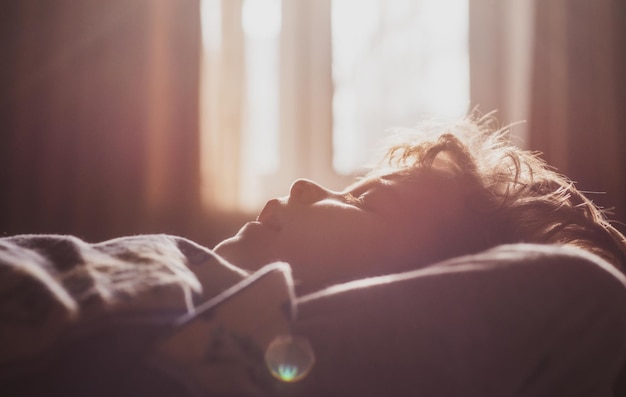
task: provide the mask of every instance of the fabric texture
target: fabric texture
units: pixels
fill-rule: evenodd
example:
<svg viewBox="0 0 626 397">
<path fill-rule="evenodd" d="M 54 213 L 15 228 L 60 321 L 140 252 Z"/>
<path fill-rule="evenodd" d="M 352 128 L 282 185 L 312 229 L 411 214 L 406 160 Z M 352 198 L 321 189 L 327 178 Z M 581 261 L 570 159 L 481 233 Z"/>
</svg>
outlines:
<svg viewBox="0 0 626 397">
<path fill-rule="evenodd" d="M 315 349 L 318 363 L 311 375 L 295 387 L 305 396 L 469 396 L 612 396 L 614 386 L 625 357 L 626 339 L 626 285 L 624 277 L 610 265 L 597 257 L 577 249 L 552 246 L 515 244 L 496 248 L 479 254 L 456 258 L 414 271 L 353 282 L 298 298 L 299 319 L 294 331 L 308 336 Z"/>
<path fill-rule="evenodd" d="M 260 395 L 274 383 L 263 363 L 263 350 L 272 338 L 289 332 L 293 292 L 289 267 L 283 264 L 270 265 L 251 275 L 218 259 L 211 251 L 183 238 L 164 235 L 146 235 L 120 238 L 92 245 L 72 236 L 40 235 L 24 235 L 0 239 L 0 390 L 11 391 L 13 396 L 55 394 L 68 396 L 173 395 Z"/>
<path fill-rule="evenodd" d="M 212 397 L 297 396 L 482 396 L 611 396 L 626 353 L 626 278 L 603 260 L 582 250 L 563 247 L 519 244 L 498 247 L 483 253 L 456 258 L 416 270 L 345 283 L 304 296 L 295 296 L 290 266 L 283 263 L 270 264 L 251 274 L 220 260 L 211 251 L 183 238 L 165 235 L 141 235 L 91 244 L 70 236 L 26 235 L 0 239 L 0 390 L 14 396 L 208 396 Z M 301 336 L 309 340 L 315 354 L 315 365 L 307 377 L 296 383 L 282 383 L 272 377 L 264 362 L 264 351 L 274 338 L 286 335 Z"/>
</svg>

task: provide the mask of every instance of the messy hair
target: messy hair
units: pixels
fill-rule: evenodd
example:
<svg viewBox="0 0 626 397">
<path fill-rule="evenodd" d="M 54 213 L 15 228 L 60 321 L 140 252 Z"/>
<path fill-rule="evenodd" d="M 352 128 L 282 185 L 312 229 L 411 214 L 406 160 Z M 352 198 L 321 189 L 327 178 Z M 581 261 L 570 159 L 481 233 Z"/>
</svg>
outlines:
<svg viewBox="0 0 626 397">
<path fill-rule="evenodd" d="M 559 173 L 540 158 L 538 153 L 520 149 L 509 142 L 509 128 L 497 128 L 495 119 L 489 114 L 485 116 L 473 115 L 454 123 L 426 123 L 409 134 L 401 133 L 402 139 L 392 145 L 385 156 L 385 164 L 406 174 L 422 169 L 437 168 L 452 172 L 455 178 L 462 180 L 470 187 L 469 206 L 483 221 L 486 238 L 485 246 L 523 242 L 568 245 L 579 247 L 600 256 L 622 271 L 626 272 L 626 237 L 608 222 L 604 212 L 580 191 L 570 179 Z"/>
</svg>

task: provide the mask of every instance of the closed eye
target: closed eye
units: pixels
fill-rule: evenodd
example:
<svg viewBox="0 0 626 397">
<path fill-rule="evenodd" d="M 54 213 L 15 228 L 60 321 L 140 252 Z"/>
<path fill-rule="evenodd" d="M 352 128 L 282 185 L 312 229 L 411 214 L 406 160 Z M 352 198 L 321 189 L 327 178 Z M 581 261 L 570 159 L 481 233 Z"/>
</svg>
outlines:
<svg viewBox="0 0 626 397">
<path fill-rule="evenodd" d="M 363 207 L 366 205 L 367 197 L 369 193 L 370 192 L 359 193 L 353 192 L 349 192 L 351 193 L 344 193 L 343 197 L 346 203 L 353 205 L 360 206 L 358 207 Z"/>
<path fill-rule="evenodd" d="M 361 205 L 363 202 L 362 197 L 363 199 L 363 195 L 356 196 L 352 193 L 349 192 L 342 195 L 342 197 L 346 203 L 354 205 Z"/>
<path fill-rule="evenodd" d="M 379 196 L 380 190 L 387 190 L 386 187 L 390 185 L 385 179 L 372 179 L 370 180 L 361 180 L 356 183 L 347 189 L 341 196 L 346 203 L 362 207 L 371 207 L 371 196 Z M 378 202 L 376 198 L 375 202 Z"/>
</svg>

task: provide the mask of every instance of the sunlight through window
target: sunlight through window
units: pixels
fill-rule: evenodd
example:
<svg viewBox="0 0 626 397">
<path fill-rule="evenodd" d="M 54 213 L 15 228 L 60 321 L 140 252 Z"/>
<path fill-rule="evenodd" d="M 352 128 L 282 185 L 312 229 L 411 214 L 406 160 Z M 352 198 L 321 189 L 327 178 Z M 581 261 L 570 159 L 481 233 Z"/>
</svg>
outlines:
<svg viewBox="0 0 626 397">
<path fill-rule="evenodd" d="M 332 44 L 334 92 L 333 103 L 333 165 L 336 172 L 350 174 L 371 157 L 371 153 L 386 130 L 394 126 L 411 126 L 430 115 L 447 118 L 457 118 L 465 113 L 469 103 L 468 0 L 332 0 Z"/>
<path fill-rule="evenodd" d="M 244 208 L 254 209 L 258 206 L 257 193 L 260 189 L 261 177 L 276 173 L 280 165 L 279 100 L 279 36 L 281 29 L 281 0 L 245 0 L 242 9 L 242 25 L 245 37 L 245 105 L 242 136 L 242 175 L 240 187 L 240 199 Z"/>
<path fill-rule="evenodd" d="M 468 0 L 240 0 L 201 0 L 202 31 L 204 44 L 201 101 L 203 199 L 207 205 L 221 210 L 255 212 L 270 198 L 285 193 L 291 182 L 298 177 L 310 178 L 330 187 L 342 186 L 360 171 L 359 167 L 370 160 L 379 140 L 394 126 L 412 126 L 429 115 L 457 118 L 463 115 L 469 105 Z"/>
</svg>

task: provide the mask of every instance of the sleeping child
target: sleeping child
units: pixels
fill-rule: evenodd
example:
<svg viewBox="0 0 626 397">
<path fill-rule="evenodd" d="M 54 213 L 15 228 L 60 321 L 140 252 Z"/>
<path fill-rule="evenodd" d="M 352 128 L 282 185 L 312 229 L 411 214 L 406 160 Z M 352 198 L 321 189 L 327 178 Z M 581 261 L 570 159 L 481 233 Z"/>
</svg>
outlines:
<svg viewBox="0 0 626 397">
<path fill-rule="evenodd" d="M 382 395 L 471 396 L 617 395 L 624 387 L 626 337 L 626 238 L 607 221 L 603 213 L 564 176 L 557 173 L 537 156 L 508 144 L 507 130 L 494 129 L 490 117 L 469 117 L 455 123 L 424 125 L 396 137 L 381 163 L 342 191 L 333 191 L 307 179 L 296 180 L 286 196 L 269 200 L 257 218 L 211 250 L 181 237 L 162 235 L 131 236 L 90 245 L 73 236 L 27 235 L 0 238 L 0 388 L 13 396 L 57 395 L 74 396 L 148 395 L 155 396 L 378 396 Z"/>
</svg>

